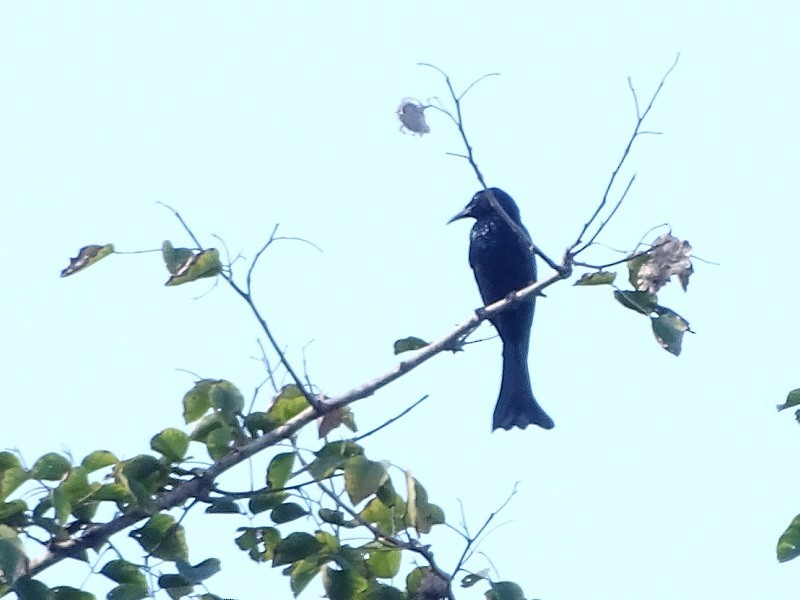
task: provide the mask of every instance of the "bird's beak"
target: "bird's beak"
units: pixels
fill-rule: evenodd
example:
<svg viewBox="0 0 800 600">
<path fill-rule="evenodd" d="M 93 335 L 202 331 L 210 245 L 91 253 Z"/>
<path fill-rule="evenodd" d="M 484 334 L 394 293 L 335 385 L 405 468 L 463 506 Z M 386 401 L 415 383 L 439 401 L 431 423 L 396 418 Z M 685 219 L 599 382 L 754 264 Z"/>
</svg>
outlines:
<svg viewBox="0 0 800 600">
<path fill-rule="evenodd" d="M 460 212 L 451 218 L 447 223 L 448 224 L 460 219 L 467 218 L 472 216 L 471 211 L 471 205 L 469 205 Z"/>
</svg>

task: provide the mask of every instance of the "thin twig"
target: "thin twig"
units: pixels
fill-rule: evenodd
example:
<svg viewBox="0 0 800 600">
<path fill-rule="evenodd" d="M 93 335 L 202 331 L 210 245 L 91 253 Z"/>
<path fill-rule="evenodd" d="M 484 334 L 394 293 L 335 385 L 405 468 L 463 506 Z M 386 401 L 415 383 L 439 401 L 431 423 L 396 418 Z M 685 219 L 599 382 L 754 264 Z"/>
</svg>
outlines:
<svg viewBox="0 0 800 600">
<path fill-rule="evenodd" d="M 584 244 L 584 248 L 592 244 L 603 230 L 608 223 L 613 217 L 626 197 L 636 178 L 636 173 L 630 179 L 625 189 L 612 210 L 606 218 L 601 223 L 594 235 Z M 579 250 L 574 254 L 576 255 L 582 250 Z"/>
<path fill-rule="evenodd" d="M 307 486 L 317 484 L 318 480 L 312 480 L 298 484 L 277 488 L 271 488 L 268 486 L 256 490 L 241 492 L 228 491 L 222 490 L 215 486 L 212 491 L 228 499 L 247 499 L 255 495 L 265 493 L 276 493 L 288 491 L 299 490 Z M 331 475 L 328 479 L 343 476 L 343 474 L 336 473 Z M 215 498 L 208 497 L 203 501 L 214 501 Z"/>
<path fill-rule="evenodd" d="M 246 275 L 246 288 L 248 296 L 252 294 L 251 280 L 253 271 L 258 261 L 261 256 L 273 242 L 279 226 L 280 225 L 276 223 L 266 243 L 258 250 L 251 263 Z"/>
<path fill-rule="evenodd" d="M 619 260 L 609 263 L 601 265 L 594 265 L 578 261 L 574 261 L 573 265 L 582 267 L 600 270 L 623 263 L 627 263 L 629 261 L 649 254 L 653 250 L 668 244 L 671 240 L 666 240 L 651 247 L 646 250 L 636 253 Z"/>
<path fill-rule="evenodd" d="M 464 127 L 461 106 L 461 101 L 466 93 L 476 84 L 487 77 L 500 74 L 491 73 L 483 76 L 469 85 L 463 93 L 459 95 L 455 91 L 450 78 L 443 70 L 436 66 L 428 63 L 418 63 L 419 66 L 423 66 L 431 68 L 437 71 L 443 76 L 449 92 L 454 103 L 457 114 L 453 115 L 443 108 L 434 107 L 449 115 L 456 125 L 463 142 L 467 151 L 466 158 L 473 169 L 478 180 L 483 188 L 487 188 L 484 178 L 474 158 L 473 149 L 468 140 Z"/>
<path fill-rule="evenodd" d="M 202 251 L 203 247 L 199 241 L 177 210 L 166 204 L 160 201 L 156 202 L 163 206 L 172 212 L 179 221 L 187 233 L 195 243 L 198 250 Z"/>
<path fill-rule="evenodd" d="M 274 372 L 271 366 L 268 358 L 262 344 L 260 338 L 257 343 L 262 353 L 262 362 L 264 366 L 267 373 L 267 376 L 272 386 L 274 392 L 277 393 L 279 388 L 274 378 Z"/>
<path fill-rule="evenodd" d="M 609 194 L 618 174 L 628 157 L 634 142 L 638 136 L 642 134 L 640 130 L 643 123 L 653 106 L 655 101 L 664 85 L 667 78 L 672 72 L 677 65 L 680 55 L 678 53 L 671 67 L 666 71 L 644 111 L 640 112 L 638 100 L 634 90 L 634 98 L 637 114 L 637 122 L 620 159 L 610 178 L 601 200 L 601 201 L 590 218 L 584 225 L 581 231 L 574 242 L 568 248 L 566 254 L 574 256 L 587 249 L 586 243 L 576 251 L 575 249 L 582 243 L 583 237 L 586 233 L 607 203 Z M 629 78 L 629 85 L 633 91 L 633 86 Z"/>
<path fill-rule="evenodd" d="M 451 576 L 451 580 L 455 577 L 474 550 L 471 551 L 472 545 L 479 539 L 481 535 L 496 516 L 508 505 L 512 498 L 516 495 L 518 486 L 518 481 L 514 486 L 510 494 L 502 504 L 494 511 L 490 514 L 475 535 L 467 537 L 467 542 L 463 552 Z"/>
<path fill-rule="evenodd" d="M 376 433 L 404 416 L 429 397 L 430 395 L 426 394 L 400 413 L 377 427 L 361 435 L 351 439 L 350 442 L 356 443 L 357 442 Z"/>
</svg>

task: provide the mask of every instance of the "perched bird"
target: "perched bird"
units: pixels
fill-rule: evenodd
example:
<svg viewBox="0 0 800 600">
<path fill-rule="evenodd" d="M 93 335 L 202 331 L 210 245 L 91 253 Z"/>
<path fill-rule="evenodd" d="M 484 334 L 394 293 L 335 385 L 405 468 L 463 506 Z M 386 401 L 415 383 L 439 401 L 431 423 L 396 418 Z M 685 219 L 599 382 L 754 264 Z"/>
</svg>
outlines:
<svg viewBox="0 0 800 600">
<path fill-rule="evenodd" d="M 489 305 L 528 285 L 536 280 L 536 267 L 534 257 L 530 250 L 531 238 L 521 221 L 519 209 L 513 199 L 499 188 L 490 188 L 476 193 L 464 209 L 448 222 L 470 217 L 476 220 L 470 233 L 469 260 L 484 304 Z M 499 428 L 508 430 L 515 426 L 524 429 L 530 422 L 546 429 L 554 428 L 554 422 L 537 403 L 532 392 L 528 367 L 528 355 L 530 335 L 535 306 L 535 298 L 531 296 L 490 318 L 503 343 L 503 365 L 501 386 L 493 417 L 493 430 Z M 494 197 L 499 205 L 519 228 L 520 232 L 514 230 L 490 203 L 490 195 Z"/>
</svg>

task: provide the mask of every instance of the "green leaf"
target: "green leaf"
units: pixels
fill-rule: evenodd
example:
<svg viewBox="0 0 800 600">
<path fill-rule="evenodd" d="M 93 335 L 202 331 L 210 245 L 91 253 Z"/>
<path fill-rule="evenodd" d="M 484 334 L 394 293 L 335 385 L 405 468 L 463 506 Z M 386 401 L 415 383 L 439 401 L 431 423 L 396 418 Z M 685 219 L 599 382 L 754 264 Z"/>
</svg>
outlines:
<svg viewBox="0 0 800 600">
<path fill-rule="evenodd" d="M 326 566 L 323 570 L 323 583 L 326 593 L 326 597 L 330 600 L 353 600 L 361 592 L 365 591 L 368 586 L 368 581 L 353 570 L 338 570 Z"/>
<path fill-rule="evenodd" d="M 18 499 L 7 503 L 5 502 L 0 502 L 0 522 L 11 527 L 23 527 L 26 521 L 25 513 L 28 509 L 27 504 L 23 501 Z"/>
<path fill-rule="evenodd" d="M 405 352 L 417 350 L 426 347 L 429 343 L 418 337 L 412 336 L 397 340 L 394 343 L 394 354 L 397 355 Z"/>
<path fill-rule="evenodd" d="M 116 464 L 118 461 L 117 457 L 111 452 L 103 450 L 99 450 L 91 453 L 84 458 L 81 464 L 88 474 L 101 469 Z"/>
<path fill-rule="evenodd" d="M 233 437 L 234 429 L 227 426 L 222 426 L 211 431 L 207 436 L 205 441 L 208 453 L 213 460 L 218 461 L 225 457 L 233 448 Z"/>
<path fill-rule="evenodd" d="M 136 480 L 131 479 L 126 482 L 133 496 L 134 500 L 133 504 L 137 506 L 146 513 L 151 514 L 158 512 L 158 510 L 153 499 L 154 493 L 150 487 Z"/>
<path fill-rule="evenodd" d="M 137 493 L 132 484 L 134 482 L 138 482 L 144 489 L 147 493 L 154 493 L 162 488 L 168 483 L 170 474 L 167 466 L 160 461 L 156 457 L 149 455 L 142 454 L 134 457 L 121 463 L 120 471 L 124 477 L 128 480 L 129 486 L 132 492 Z"/>
<path fill-rule="evenodd" d="M 388 535 L 393 535 L 406 528 L 406 523 L 403 521 L 406 513 L 406 506 L 402 499 L 392 507 L 388 507 L 382 503 L 379 499 L 376 498 L 371 500 L 363 510 L 358 514 L 362 519 L 373 524 L 382 532 Z"/>
<path fill-rule="evenodd" d="M 389 478 L 379 488 L 376 493 L 377 498 L 385 505 L 390 508 L 399 502 L 403 502 L 402 498 L 397 494 L 393 486 L 391 479 Z"/>
<path fill-rule="evenodd" d="M 243 512 L 236 501 L 226 498 L 222 498 L 218 499 L 214 499 L 210 505 L 206 508 L 205 513 L 212 514 L 240 514 Z"/>
<path fill-rule="evenodd" d="M 800 388 L 793 390 L 787 395 L 786 403 L 777 405 L 777 410 L 779 411 L 799 405 L 800 405 Z"/>
<path fill-rule="evenodd" d="M 653 313 L 657 306 L 657 299 L 655 295 L 648 292 L 640 291 L 625 291 L 615 290 L 614 295 L 615 299 L 627 308 L 648 316 Z"/>
<path fill-rule="evenodd" d="M 65 525 L 72 509 L 72 504 L 68 497 L 58 490 L 54 490 L 51 497 L 53 506 L 56 514 L 56 520 L 59 525 Z"/>
<path fill-rule="evenodd" d="M 276 549 L 281 540 L 280 534 L 276 528 L 270 527 L 259 529 L 260 536 L 260 540 L 264 545 L 264 550 L 261 556 L 262 560 L 270 560 L 274 557 Z"/>
<path fill-rule="evenodd" d="M 147 581 L 145 576 L 138 565 L 122 559 L 115 559 L 106 563 L 100 571 L 101 574 L 107 577 L 116 583 L 123 583 L 138 584 L 145 587 L 147 586 Z"/>
<path fill-rule="evenodd" d="M 188 449 L 189 441 L 188 435 L 182 431 L 175 428 L 167 428 L 152 438 L 150 444 L 151 448 L 173 462 L 179 462 L 184 458 Z"/>
<path fill-rule="evenodd" d="M 182 560 L 176 561 L 176 566 L 179 573 L 182 576 L 189 582 L 193 584 L 199 584 L 217 573 L 221 570 L 221 563 L 219 559 L 215 558 L 209 558 L 193 566 L 187 562 Z"/>
<path fill-rule="evenodd" d="M 275 547 L 273 559 L 273 566 L 277 566 L 290 564 L 309 557 L 317 553 L 322 548 L 322 544 L 313 536 L 307 533 L 301 532 L 294 532 L 285 538 L 279 541 Z"/>
<path fill-rule="evenodd" d="M 106 596 L 106 600 L 141 600 L 148 597 L 150 595 L 148 587 L 137 584 L 126 583 L 113 588 Z"/>
<path fill-rule="evenodd" d="M 342 511 L 337 511 L 326 508 L 320 508 L 318 511 L 318 515 L 322 521 L 347 528 L 353 528 L 358 527 L 359 523 L 355 520 L 351 519 L 350 520 L 346 519 Z"/>
<path fill-rule="evenodd" d="M 93 520 L 99 507 L 100 502 L 96 500 L 82 500 L 72 506 L 72 513 L 78 520 L 87 522 Z M 93 489 L 99 489 L 100 484 L 92 483 Z"/>
<path fill-rule="evenodd" d="M 317 561 L 309 560 L 300 560 L 292 565 L 290 573 L 290 588 L 296 598 L 316 576 L 319 572 L 320 566 Z"/>
<path fill-rule="evenodd" d="M 158 558 L 169 561 L 184 560 L 188 559 L 188 550 L 183 527 L 177 523 L 173 517 L 162 512 L 151 517 L 144 526 L 131 532 L 130 536 L 138 542 L 146 552 Z"/>
<path fill-rule="evenodd" d="M 93 498 L 100 501 L 112 501 L 118 503 L 126 503 L 131 501 L 131 492 L 126 484 L 119 482 L 115 482 L 113 483 L 101 485 L 92 495 Z"/>
<path fill-rule="evenodd" d="M 574 286 L 588 286 L 607 285 L 613 283 L 616 277 L 616 273 L 608 271 L 595 271 L 597 272 L 585 273 L 574 283 Z"/>
<path fill-rule="evenodd" d="M 427 492 L 423 486 L 407 472 L 406 474 L 407 492 L 407 518 L 409 525 L 413 526 L 419 533 L 429 533 L 431 529 L 432 525 L 444 523 L 444 513 L 440 507 L 434 504 L 429 503 Z"/>
<path fill-rule="evenodd" d="M 260 411 L 255 411 L 244 417 L 244 425 L 252 437 L 255 437 L 259 435 L 270 431 L 280 425 L 276 420 L 271 418 L 266 412 Z"/>
<path fill-rule="evenodd" d="M 61 271 L 61 277 L 65 277 L 71 275 L 92 265 L 114 252 L 114 248 L 113 244 L 107 244 L 105 245 L 88 245 L 80 249 L 78 254 L 75 258 L 71 258 L 68 266 Z"/>
<path fill-rule="evenodd" d="M 94 492 L 94 488 L 89 484 L 87 472 L 83 467 L 75 467 L 59 485 L 56 490 L 62 493 L 73 503 L 86 498 Z"/>
<path fill-rule="evenodd" d="M 253 514 L 257 514 L 273 509 L 282 504 L 288 495 L 284 492 L 263 492 L 255 495 L 250 498 L 248 504 L 249 509 Z"/>
<path fill-rule="evenodd" d="M 190 595 L 194 589 L 194 585 L 189 582 L 182 576 L 178 574 L 166 574 L 160 576 L 157 581 L 159 587 L 166 591 L 169 596 L 174 600 Z"/>
<path fill-rule="evenodd" d="M 53 600 L 55 596 L 51 589 L 43 583 L 26 575 L 15 581 L 12 587 L 20 600 Z"/>
<path fill-rule="evenodd" d="M 318 457 L 308 465 L 308 472 L 318 481 L 328 478 L 338 469 L 343 468 L 346 462 L 352 457 L 363 455 L 363 448 L 357 444 L 346 441 L 335 441 L 327 444 L 314 454 Z"/>
<path fill-rule="evenodd" d="M 240 415 L 244 407 L 244 397 L 234 384 L 225 380 L 217 380 L 212 383 L 209 392 L 209 399 L 213 408 L 228 416 Z"/>
<path fill-rule="evenodd" d="M 275 524 L 280 524 L 292 521 L 308 514 L 310 514 L 298 504 L 289 502 L 291 503 L 281 504 L 271 511 L 271 518 Z"/>
<path fill-rule="evenodd" d="M 366 562 L 376 577 L 381 578 L 393 578 L 399 571 L 401 559 L 401 551 L 398 549 L 389 549 L 385 550 L 371 550 Z"/>
<path fill-rule="evenodd" d="M 349 496 L 351 501 L 354 505 L 359 503 L 377 492 L 378 488 L 389 478 L 385 468 L 381 463 L 369 460 L 362 456 L 354 456 L 347 461 L 344 467 L 345 479 L 345 488 Z"/>
<path fill-rule="evenodd" d="M 210 433 L 219 428 L 230 428 L 230 425 L 227 424 L 221 414 L 217 412 L 213 412 L 202 417 L 195 427 L 190 436 L 191 440 L 205 443 Z"/>
<path fill-rule="evenodd" d="M 635 256 L 629 259 L 626 264 L 629 272 L 629 276 L 628 278 L 631 285 L 636 289 L 638 289 L 638 275 L 642 265 L 650 260 L 650 255 L 646 253 L 638 256 Z"/>
<path fill-rule="evenodd" d="M 96 600 L 96 597 L 92 594 L 79 589 L 68 586 L 59 586 L 52 588 L 55 600 Z"/>
<path fill-rule="evenodd" d="M 185 394 L 183 400 L 183 413 L 184 419 L 187 424 L 195 421 L 199 419 L 211 408 L 210 391 L 215 380 L 205 379 L 196 382 L 194 387 Z"/>
<path fill-rule="evenodd" d="M 4 470 L 0 476 L 0 500 L 4 500 L 20 486 L 31 478 L 28 472 L 19 467 L 11 467 Z"/>
<path fill-rule="evenodd" d="M 779 562 L 785 562 L 793 559 L 800 555 L 800 514 L 793 519 L 793 520 L 786 530 L 780 537 L 777 546 L 777 557 Z"/>
<path fill-rule="evenodd" d="M 283 387 L 280 393 L 275 399 L 267 414 L 270 418 L 276 421 L 280 424 L 284 424 L 291 419 L 299 414 L 304 410 L 309 407 L 308 401 L 302 391 L 294 384 L 290 384 Z"/>
<path fill-rule="evenodd" d="M 409 598 L 414 598 L 417 596 L 421 582 L 427 575 L 430 571 L 430 567 L 417 567 L 408 573 L 406 577 L 406 583 L 407 593 Z"/>
<path fill-rule="evenodd" d="M 491 583 L 491 589 L 485 593 L 486 600 L 525 600 L 524 594 L 520 586 L 514 582 L 504 581 Z"/>
<path fill-rule="evenodd" d="M 171 275 L 175 275 L 182 265 L 186 263 L 194 253 L 191 249 L 185 248 L 175 248 L 168 239 L 162 243 L 162 256 L 166 266 Z"/>
<path fill-rule="evenodd" d="M 4 574 L 6 579 L 9 580 L 15 575 L 24 571 L 28 560 L 24 552 L 22 544 L 15 530 L 5 525 L 0 525 L 0 571 Z"/>
<path fill-rule="evenodd" d="M 242 534 L 235 539 L 235 542 L 241 550 L 249 550 L 255 547 L 259 541 L 257 533 L 258 529 L 256 528 L 249 527 L 245 528 L 239 528 L 239 530 L 244 530 Z"/>
<path fill-rule="evenodd" d="M 174 286 L 190 282 L 195 281 L 201 278 L 213 277 L 221 273 L 223 269 L 218 249 L 212 248 L 190 256 L 183 262 L 166 282 L 165 286 Z"/>
<path fill-rule="evenodd" d="M 12 453 L 7 451 L 0 451 L 0 472 L 4 471 L 10 468 L 21 468 L 21 463 L 18 457 Z"/>
<path fill-rule="evenodd" d="M 71 466 L 68 460 L 64 456 L 54 453 L 48 453 L 39 458 L 34 464 L 30 472 L 30 476 L 34 479 L 55 481 L 59 480 L 70 470 Z"/>
<path fill-rule="evenodd" d="M 270 489 L 276 489 L 283 488 L 290 478 L 295 460 L 295 453 L 281 453 L 274 456 L 270 462 L 267 471 L 267 476 L 266 480 L 267 484 Z"/>
<path fill-rule="evenodd" d="M 656 305 L 655 310 L 657 316 L 651 317 L 653 331 L 656 338 L 660 345 L 669 352 L 676 356 L 680 355 L 683 335 L 687 331 L 691 332 L 688 322 L 678 314 L 668 308 Z"/>
<path fill-rule="evenodd" d="M 330 533 L 322 530 L 318 530 L 314 533 L 316 538 L 323 546 L 321 552 L 334 552 L 340 548 L 340 546 L 338 538 Z"/>
</svg>

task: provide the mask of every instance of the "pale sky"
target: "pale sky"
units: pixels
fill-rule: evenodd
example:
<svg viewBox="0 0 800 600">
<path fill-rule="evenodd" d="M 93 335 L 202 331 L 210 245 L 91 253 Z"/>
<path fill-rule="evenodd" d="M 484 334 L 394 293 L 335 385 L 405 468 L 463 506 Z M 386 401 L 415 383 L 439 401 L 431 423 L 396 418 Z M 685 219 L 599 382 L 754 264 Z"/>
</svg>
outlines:
<svg viewBox="0 0 800 600">
<path fill-rule="evenodd" d="M 673 283 L 658 298 L 689 320 L 694 331 L 677 359 L 656 345 L 646 320 L 615 303 L 609 289 L 554 286 L 537 306 L 531 354 L 533 389 L 557 428 L 489 433 L 500 373 L 500 341 L 469 345 L 464 353 L 437 357 L 394 385 L 353 407 L 362 432 L 380 424 L 426 393 L 431 397 L 401 420 L 364 443 L 369 457 L 412 470 L 455 526 L 460 522 L 459 498 L 473 530 L 519 485 L 519 491 L 481 547 L 503 578 L 520 583 L 528 597 L 550 600 L 778 599 L 796 596 L 800 563 L 777 564 L 776 540 L 800 509 L 800 486 L 795 475 L 800 429 L 790 413 L 777 415 L 774 408 L 800 381 L 796 360 L 796 299 L 800 286 L 792 270 L 798 219 L 797 6 L 787 2 L 435 3 L 97 2 L 4 3 L 0 8 L 0 188 L 6 255 L 0 310 L 4 393 L 0 448 L 18 448 L 30 465 L 44 451 L 67 451 L 77 459 L 100 447 L 126 458 L 148 450 L 150 438 L 165 427 L 181 425 L 181 399 L 197 375 L 231 380 L 249 397 L 262 378 L 255 320 L 226 286 L 202 282 L 169 289 L 159 254 L 112 256 L 84 273 L 60 280 L 58 273 L 83 244 L 112 242 L 126 252 L 191 243 L 161 200 L 181 212 L 202 242 L 251 258 L 278 222 L 282 235 L 306 237 L 324 251 L 288 241 L 269 250 L 256 274 L 256 299 L 293 362 L 306 364 L 313 382 L 332 397 L 391 368 L 393 340 L 410 335 L 434 340 L 467 318 L 480 301 L 467 261 L 468 224 L 445 225 L 479 187 L 467 163 L 445 153 L 463 151 L 455 130 L 443 116 L 428 113 L 429 136 L 400 134 L 394 112 L 402 97 L 446 96 L 442 80 L 417 62 L 438 64 L 461 88 L 487 72 L 500 72 L 471 91 L 464 103 L 466 127 L 486 181 L 512 194 L 537 245 L 558 258 L 596 206 L 636 121 L 627 76 L 646 99 L 679 52 L 681 57 L 646 126 L 664 134 L 639 139 L 623 175 L 638 180 L 600 242 L 629 250 L 650 227 L 666 222 L 710 264 L 698 262 L 686 295 Z M 201 515 L 187 521 L 192 563 L 218 556 L 224 570 L 207 582 L 213 594 L 243 600 L 290 597 L 288 581 L 268 565 L 255 565 L 232 542 L 246 517 Z M 447 569 L 463 549 L 456 535 L 444 530 L 425 539 Z M 46 583 L 80 585 L 89 568 L 72 560 L 41 576 Z M 112 584 L 98 574 L 85 588 L 103 598 Z M 620 255 L 598 246 L 585 259 L 609 263 Z M 247 469 L 225 481 L 231 488 L 247 486 Z M 480 598 L 486 586 L 478 585 L 457 597 Z M 468 566 L 477 571 L 491 565 L 480 554 Z M 130 561 L 141 559 L 119 535 Z"/>
</svg>

